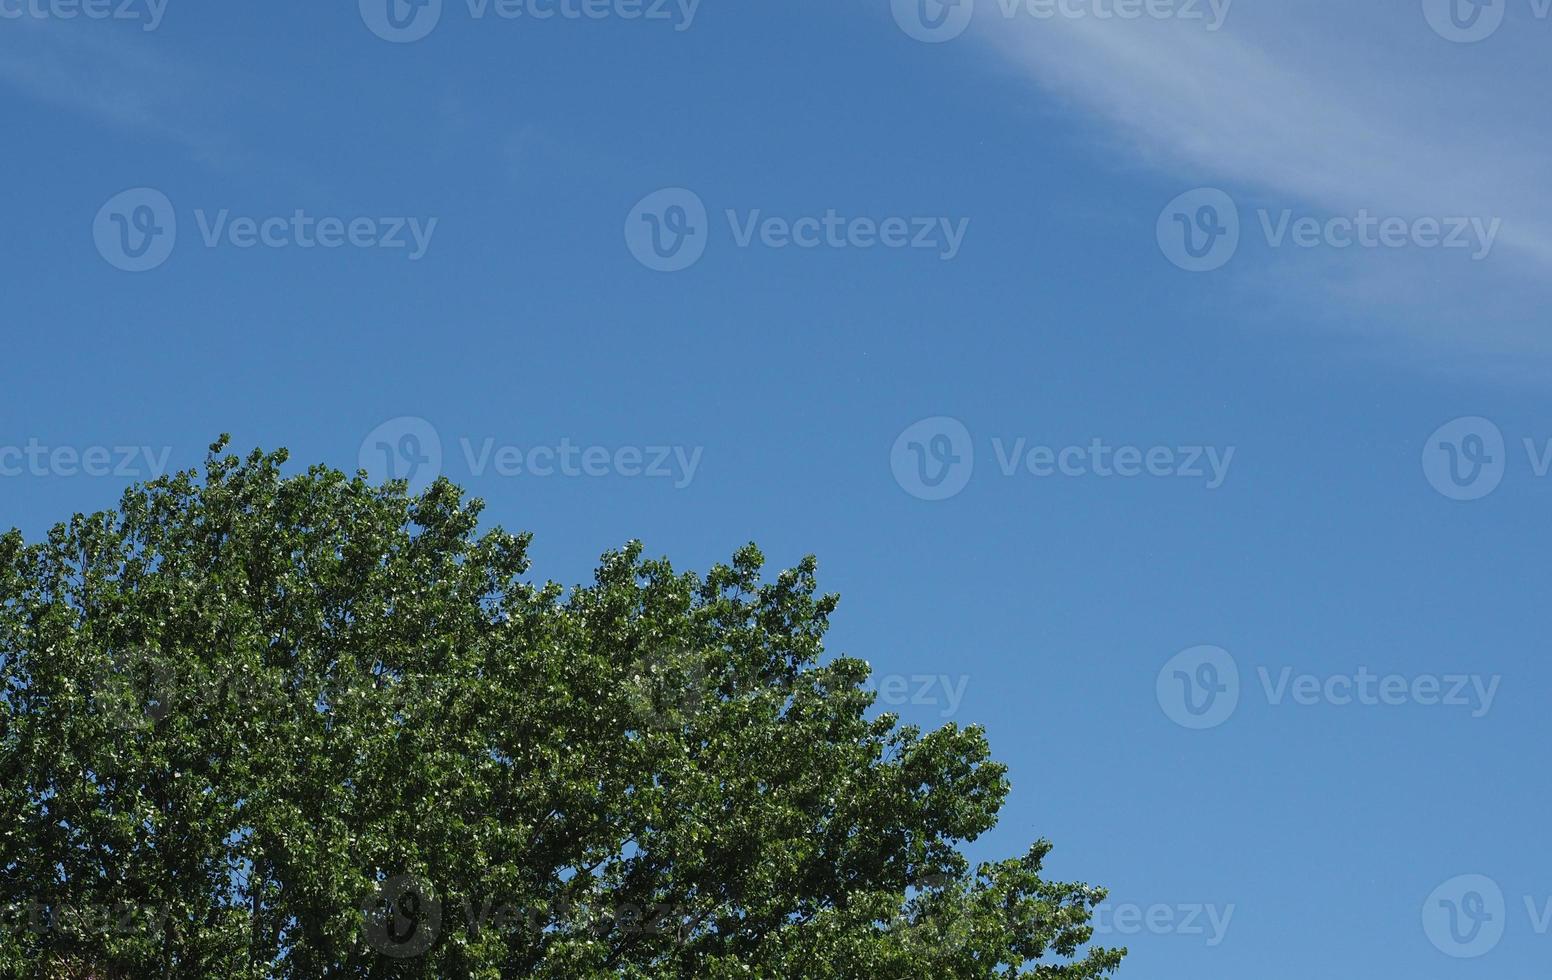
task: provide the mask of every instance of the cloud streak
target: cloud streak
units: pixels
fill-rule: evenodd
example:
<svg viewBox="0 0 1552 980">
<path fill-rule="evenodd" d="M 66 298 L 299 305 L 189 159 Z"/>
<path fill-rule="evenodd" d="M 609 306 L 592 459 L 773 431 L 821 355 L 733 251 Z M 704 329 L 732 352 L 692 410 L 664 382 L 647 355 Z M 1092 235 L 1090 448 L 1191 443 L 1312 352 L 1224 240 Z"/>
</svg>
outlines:
<svg viewBox="0 0 1552 980">
<path fill-rule="evenodd" d="M 1501 306 L 1503 288 L 1541 293 L 1538 282 L 1552 266 L 1552 195 L 1543 176 L 1550 142 L 1530 79 L 1544 75 L 1544 40 L 1552 44 L 1552 25 L 1526 24 L 1487 45 L 1459 46 L 1433 35 L 1416 6 L 1360 14 L 1317 0 L 1274 11 L 1234 9 L 1223 30 L 1207 31 L 1199 21 L 1002 16 L 1002 0 L 981 0 L 973 33 L 1027 77 L 1099 120 L 1120 139 L 1126 167 L 1140 163 L 1191 186 L 1215 183 L 1267 207 L 1350 214 L 1359 209 L 1398 215 L 1465 215 L 1504 219 L 1492 270 L 1472 269 L 1455 277 L 1477 289 L 1493 278 L 1494 306 Z M 1499 331 L 1542 346 L 1545 332 L 1526 309 L 1523 324 L 1499 323 Z M 1415 259 L 1416 275 L 1435 296 L 1444 294 L 1439 262 Z M 1399 260 L 1377 263 L 1371 271 L 1395 287 Z M 1393 308 L 1418 298 L 1418 292 L 1405 290 L 1389 299 Z M 1379 293 L 1346 283 L 1348 296 Z M 1355 264 L 1360 258 L 1350 253 L 1335 260 Z"/>
<path fill-rule="evenodd" d="M 202 118 L 208 115 L 210 80 L 172 61 L 142 33 L 120 31 L 117 24 L 86 24 L 43 19 L 6 20 L 0 34 L 0 81 L 43 103 L 78 113 L 123 130 L 146 133 L 181 144 L 201 157 L 225 156 L 230 150 Z"/>
</svg>

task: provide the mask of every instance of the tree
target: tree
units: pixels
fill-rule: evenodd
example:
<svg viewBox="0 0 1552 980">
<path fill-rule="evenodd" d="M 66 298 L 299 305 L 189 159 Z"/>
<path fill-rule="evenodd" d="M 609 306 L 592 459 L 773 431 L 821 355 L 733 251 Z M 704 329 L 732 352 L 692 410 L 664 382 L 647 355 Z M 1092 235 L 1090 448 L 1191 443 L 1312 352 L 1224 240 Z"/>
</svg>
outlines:
<svg viewBox="0 0 1552 980">
<path fill-rule="evenodd" d="M 527 583 L 527 537 L 477 528 L 481 506 L 443 479 L 418 496 L 322 467 L 284 477 L 285 452 L 230 456 L 223 436 L 203 467 L 130 488 L 115 511 L 75 517 L 32 545 L 14 530 L 0 539 L 0 887 L 11 903 L 0 926 L 0 972 L 11 976 L 324 977 L 1090 978 L 1111 974 L 1125 951 L 1091 948 L 1088 921 L 1101 889 L 1043 880 L 1044 841 L 1017 859 L 971 867 L 959 846 L 992 828 L 1009 786 L 978 727 L 922 731 L 873 714 L 864 661 L 824 655 L 821 642 L 837 597 L 817 593 L 813 558 L 768 579 L 753 545 L 699 577 L 644 556 L 638 543 L 604 556 L 591 586 Z"/>
</svg>

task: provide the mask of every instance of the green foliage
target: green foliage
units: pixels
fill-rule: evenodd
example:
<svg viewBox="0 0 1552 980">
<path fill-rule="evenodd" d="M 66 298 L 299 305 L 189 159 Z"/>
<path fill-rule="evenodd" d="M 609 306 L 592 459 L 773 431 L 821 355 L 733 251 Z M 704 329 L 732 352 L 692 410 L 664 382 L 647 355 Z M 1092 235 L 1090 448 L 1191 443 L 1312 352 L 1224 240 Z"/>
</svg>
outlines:
<svg viewBox="0 0 1552 980">
<path fill-rule="evenodd" d="M 227 456 L 225 439 L 213 446 L 204 471 L 179 473 L 127 491 L 117 511 L 75 518 L 29 546 L 15 530 L 0 539 L 0 813 L 0 976 L 334 977 L 1085 978 L 1110 974 L 1122 952 L 1089 948 L 1089 915 L 1102 890 L 1042 880 L 1043 841 L 1022 858 L 971 868 L 959 847 L 993 827 L 1008 785 L 979 728 L 924 732 L 872 714 L 864 661 L 823 656 L 822 638 L 837 598 L 817 593 L 812 558 L 768 581 L 753 545 L 701 577 L 643 557 L 639 544 L 605 556 L 589 587 L 525 583 L 527 537 L 477 529 L 480 505 L 443 480 L 419 496 L 320 467 L 285 478 L 285 453 Z"/>
</svg>

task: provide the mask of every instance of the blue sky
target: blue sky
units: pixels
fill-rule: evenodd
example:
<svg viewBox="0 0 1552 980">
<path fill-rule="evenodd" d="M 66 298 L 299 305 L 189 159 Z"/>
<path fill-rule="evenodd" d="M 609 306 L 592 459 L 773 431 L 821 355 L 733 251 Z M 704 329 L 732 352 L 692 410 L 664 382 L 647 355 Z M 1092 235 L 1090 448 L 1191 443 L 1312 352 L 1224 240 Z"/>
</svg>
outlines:
<svg viewBox="0 0 1552 980">
<path fill-rule="evenodd" d="M 0 496 L 6 520 L 34 535 L 71 512 L 109 507 L 130 480 L 196 463 L 217 433 L 346 468 L 418 460 L 487 498 L 491 521 L 534 531 L 538 576 L 585 580 L 598 553 L 632 539 L 699 569 L 755 539 L 780 566 L 817 552 L 824 584 L 844 596 L 830 647 L 871 660 L 909 721 L 984 723 L 1015 784 L 1002 826 L 973 849 L 986 858 L 1054 838 L 1053 875 L 1109 885 L 1103 940 L 1133 949 L 1122 976 L 1162 978 L 1360 976 L 1517 977 L 1547 962 L 1552 863 L 1544 832 L 1545 650 L 1549 483 L 1547 277 L 1552 251 L 1545 89 L 1552 23 L 1540 0 L 1270 4 L 1107 0 L 738 4 L 500 4 L 386 5 L 129 3 L 124 18 L 73 17 L 65 0 L 1 0 L 0 106 L 5 132 L 0 284 L 10 366 L 0 400 Z"/>
</svg>

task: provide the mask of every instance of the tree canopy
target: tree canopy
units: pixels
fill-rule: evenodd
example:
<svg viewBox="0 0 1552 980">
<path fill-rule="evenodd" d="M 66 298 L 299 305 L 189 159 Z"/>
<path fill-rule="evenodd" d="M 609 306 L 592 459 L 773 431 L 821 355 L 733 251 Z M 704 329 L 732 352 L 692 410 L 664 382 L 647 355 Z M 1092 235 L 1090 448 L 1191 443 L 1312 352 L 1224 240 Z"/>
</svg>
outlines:
<svg viewBox="0 0 1552 980">
<path fill-rule="evenodd" d="M 1125 952 L 1092 947 L 1089 918 L 1103 890 L 1043 879 L 1044 840 L 1017 858 L 971 866 L 962 847 L 993 827 L 1010 785 L 979 727 L 921 730 L 874 711 L 865 661 L 825 654 L 822 642 L 837 597 L 818 592 L 814 559 L 771 575 L 752 544 L 702 575 L 677 570 L 633 543 L 602 557 L 592 584 L 570 588 L 528 580 L 527 536 L 480 528 L 481 504 L 443 479 L 419 494 L 319 466 L 287 476 L 285 452 L 230 455 L 223 437 L 202 467 L 129 488 L 116 510 L 69 519 L 32 544 L 14 529 L 0 540 L 0 976 L 76 977 L 1043 978 L 1074 980 L 1111 974 Z"/>
</svg>

